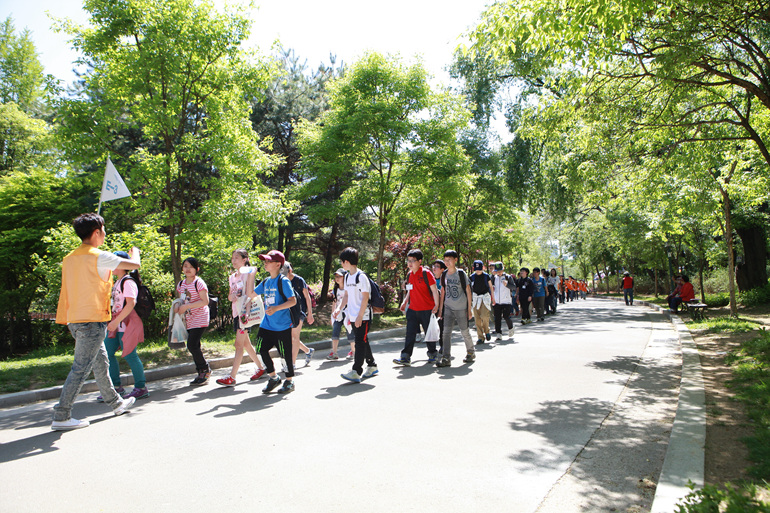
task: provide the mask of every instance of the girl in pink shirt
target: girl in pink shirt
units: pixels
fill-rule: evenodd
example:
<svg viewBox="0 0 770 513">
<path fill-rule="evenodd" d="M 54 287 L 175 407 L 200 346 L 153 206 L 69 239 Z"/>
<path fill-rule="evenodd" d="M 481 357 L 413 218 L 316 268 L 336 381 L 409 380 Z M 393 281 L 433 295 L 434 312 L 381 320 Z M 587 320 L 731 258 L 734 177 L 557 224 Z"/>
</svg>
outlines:
<svg viewBox="0 0 770 513">
<path fill-rule="evenodd" d="M 184 304 L 177 307 L 176 312 L 184 316 L 188 333 L 187 348 L 193 357 L 198 375 L 191 381 L 190 385 L 203 385 L 207 383 L 211 373 L 209 365 L 202 352 L 201 339 L 204 332 L 209 325 L 209 301 L 207 285 L 198 275 L 200 271 L 200 266 L 197 259 L 191 257 L 183 260 L 182 271 L 185 277 L 177 286 L 177 291 Z"/>
</svg>

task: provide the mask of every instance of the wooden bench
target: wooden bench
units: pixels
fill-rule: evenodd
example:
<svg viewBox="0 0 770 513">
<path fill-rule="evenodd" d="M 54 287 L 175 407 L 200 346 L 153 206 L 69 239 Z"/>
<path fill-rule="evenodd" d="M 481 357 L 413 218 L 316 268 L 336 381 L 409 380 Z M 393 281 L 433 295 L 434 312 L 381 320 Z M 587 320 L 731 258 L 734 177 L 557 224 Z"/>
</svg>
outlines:
<svg viewBox="0 0 770 513">
<path fill-rule="evenodd" d="M 684 311 L 689 312 L 692 320 L 705 320 L 705 310 L 709 306 L 703 303 L 700 303 L 696 300 L 689 302 L 682 302 L 681 305 Z"/>
</svg>

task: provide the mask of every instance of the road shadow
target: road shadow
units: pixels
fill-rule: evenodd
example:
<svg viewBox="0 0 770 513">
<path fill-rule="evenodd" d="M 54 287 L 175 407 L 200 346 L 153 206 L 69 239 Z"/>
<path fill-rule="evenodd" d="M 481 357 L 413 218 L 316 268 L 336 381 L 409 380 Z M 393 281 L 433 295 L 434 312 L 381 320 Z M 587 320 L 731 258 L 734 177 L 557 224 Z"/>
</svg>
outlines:
<svg viewBox="0 0 770 513">
<path fill-rule="evenodd" d="M 235 416 L 267 409 L 279 402 L 286 396 L 282 394 L 272 393 L 268 394 L 252 395 L 245 398 L 240 403 L 219 403 L 208 410 L 195 414 L 199 416 L 214 414 L 214 417 L 219 418 Z"/>
<path fill-rule="evenodd" d="M 349 382 L 345 382 L 335 386 L 326 387 L 321 389 L 323 392 L 315 397 L 321 399 L 334 399 L 334 398 L 350 396 L 359 393 L 365 392 L 375 388 L 373 384 L 365 381 L 360 383 Z M 368 379 L 376 379 L 375 377 Z"/>
</svg>

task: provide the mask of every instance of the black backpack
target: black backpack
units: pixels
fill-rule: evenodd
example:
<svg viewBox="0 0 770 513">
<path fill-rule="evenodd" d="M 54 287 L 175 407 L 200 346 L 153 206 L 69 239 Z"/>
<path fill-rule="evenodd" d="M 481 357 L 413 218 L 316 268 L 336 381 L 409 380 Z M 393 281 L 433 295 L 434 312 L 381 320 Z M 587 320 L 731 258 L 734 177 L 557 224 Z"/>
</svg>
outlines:
<svg viewBox="0 0 770 513">
<path fill-rule="evenodd" d="M 299 326 L 301 309 L 299 297 L 297 299 L 294 306 L 290 307 L 289 311 L 292 325 L 292 328 Z M 286 276 L 281 275 L 281 279 L 279 282 L 277 287 L 279 294 L 282 298 L 283 302 L 287 302 L 287 298 L 282 288 L 282 280 L 288 280 L 292 289 L 296 292 L 291 281 Z"/>
<path fill-rule="evenodd" d="M 154 299 L 149 289 L 146 285 L 140 284 L 134 278 L 127 274 L 128 279 L 132 280 L 137 284 L 138 292 L 134 309 L 140 318 L 144 320 L 148 319 L 152 312 L 156 307 Z M 120 283 L 121 293 L 124 293 L 125 279 L 122 279 Z M 124 299 L 123 307 L 125 308 L 126 300 Z"/>
<path fill-rule="evenodd" d="M 359 271 L 356 275 L 356 284 L 359 284 L 360 275 L 364 274 L 369 281 L 370 287 L 369 306 L 374 314 L 378 315 L 384 313 L 385 309 L 385 300 L 377 283 L 373 280 L 365 273 Z"/>
</svg>

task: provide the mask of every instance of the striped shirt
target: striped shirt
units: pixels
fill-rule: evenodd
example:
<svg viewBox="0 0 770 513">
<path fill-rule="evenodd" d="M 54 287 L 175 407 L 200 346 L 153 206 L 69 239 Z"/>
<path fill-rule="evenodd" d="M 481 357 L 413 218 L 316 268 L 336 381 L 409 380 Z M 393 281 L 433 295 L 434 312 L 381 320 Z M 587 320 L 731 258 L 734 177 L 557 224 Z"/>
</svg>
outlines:
<svg viewBox="0 0 770 513">
<path fill-rule="evenodd" d="M 192 283 L 188 283 L 184 279 L 177 286 L 177 291 L 181 298 L 184 293 L 185 303 L 194 303 L 201 300 L 200 291 L 204 290 L 208 292 L 207 286 L 203 280 L 196 276 Z M 209 326 L 209 309 L 207 304 L 205 306 L 191 309 L 186 312 L 186 325 L 187 329 L 204 328 Z"/>
</svg>

